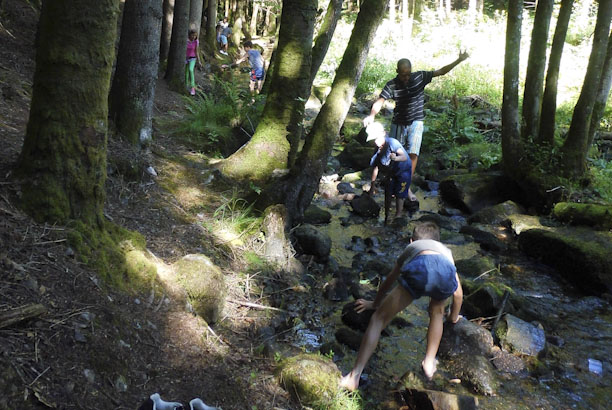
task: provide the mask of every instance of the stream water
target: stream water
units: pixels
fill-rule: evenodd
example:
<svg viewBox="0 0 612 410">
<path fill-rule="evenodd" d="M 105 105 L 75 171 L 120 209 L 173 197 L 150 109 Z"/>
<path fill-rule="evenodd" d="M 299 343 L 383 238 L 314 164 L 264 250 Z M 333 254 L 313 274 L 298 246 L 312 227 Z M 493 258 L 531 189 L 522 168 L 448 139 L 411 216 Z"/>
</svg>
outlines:
<svg viewBox="0 0 612 410">
<path fill-rule="evenodd" d="M 517 273 L 510 277 L 499 277 L 500 281 L 528 300 L 530 311 L 534 312 L 549 338 L 546 351 L 540 358 L 526 360 L 529 370 L 518 375 L 496 374 L 501 384 L 494 397 L 478 396 L 479 407 L 486 409 L 601 409 L 612 408 L 612 313 L 609 303 L 596 297 L 586 297 L 577 293 L 548 267 L 533 261 L 517 252 L 504 255 L 491 255 L 499 264 L 513 264 Z M 424 356 L 428 321 L 427 298 L 421 298 L 398 315 L 408 323 L 400 328 L 390 325 L 388 336 L 383 336 L 364 373 L 367 380 L 360 389 L 365 409 L 378 408 L 382 402 L 390 398 L 398 380 L 408 371 L 420 375 L 420 362 Z M 391 264 L 407 244 L 413 225 L 409 222 L 403 226 L 384 227 L 382 214 L 378 219 L 364 219 L 352 217 L 348 203 L 330 208 L 325 200 L 317 199 L 314 204 L 328 209 L 333 215 L 331 223 L 318 227 L 332 238 L 332 255 L 340 266 L 351 267 L 356 253 L 352 237 L 377 238 L 380 243 L 372 255 Z M 334 331 L 341 325 L 340 314 L 344 302 L 327 302 L 322 296 L 303 307 L 302 322 L 295 326 L 291 342 L 308 351 L 317 351 L 323 343 L 335 341 Z M 466 386 L 449 382 L 454 376 L 447 372 L 441 360 L 437 377 L 424 387 L 458 394 L 475 395 Z M 468 258 L 481 253 L 479 245 L 464 238 L 458 232 L 446 232 L 446 236 L 455 238 L 449 246 L 456 260 Z M 420 203 L 420 210 L 410 217 L 411 222 L 428 213 L 437 213 L 440 206 L 436 189 L 427 192 L 422 190 L 416 193 Z M 342 359 L 336 354 L 336 362 L 343 374 L 349 371 L 356 357 L 356 352 L 344 346 L 345 355 Z M 323 287 L 324 279 L 319 277 L 313 286 Z M 377 201 L 382 204 L 382 196 L 378 195 Z"/>
</svg>

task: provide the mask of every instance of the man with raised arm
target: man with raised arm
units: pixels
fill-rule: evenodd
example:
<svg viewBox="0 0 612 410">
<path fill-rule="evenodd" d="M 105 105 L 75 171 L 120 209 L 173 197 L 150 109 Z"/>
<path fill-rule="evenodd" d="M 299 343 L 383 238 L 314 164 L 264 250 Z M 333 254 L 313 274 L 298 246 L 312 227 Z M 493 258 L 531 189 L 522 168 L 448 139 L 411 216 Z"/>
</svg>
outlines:
<svg viewBox="0 0 612 410">
<path fill-rule="evenodd" d="M 420 71 L 412 72 L 411 62 L 407 59 L 400 59 L 397 64 L 397 76 L 386 83 L 378 98 L 372 106 L 370 114 L 363 121 L 364 128 L 373 122 L 376 115 L 380 110 L 387 99 L 394 99 L 395 105 L 389 136 L 401 142 L 407 150 L 412 162 L 412 175 L 414 176 L 422 139 L 424 114 L 424 87 L 432 81 L 433 77 L 441 76 L 447 73 L 464 60 L 468 58 L 468 52 L 460 51 L 459 56 L 455 61 L 435 71 Z M 412 201 L 416 200 L 415 196 L 410 189 L 407 197 Z"/>
</svg>

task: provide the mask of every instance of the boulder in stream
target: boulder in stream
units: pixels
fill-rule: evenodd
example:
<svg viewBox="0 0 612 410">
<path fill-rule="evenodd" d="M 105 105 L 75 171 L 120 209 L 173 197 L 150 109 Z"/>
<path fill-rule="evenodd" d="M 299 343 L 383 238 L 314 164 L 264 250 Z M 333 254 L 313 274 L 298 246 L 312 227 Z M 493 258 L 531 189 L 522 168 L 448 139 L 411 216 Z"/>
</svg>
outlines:
<svg viewBox="0 0 612 410">
<path fill-rule="evenodd" d="M 465 225 L 460 229 L 460 233 L 466 234 L 472 236 L 475 242 L 479 243 L 482 249 L 493 252 L 501 252 L 507 250 L 508 246 L 508 239 L 503 232 L 501 232 L 493 226 L 480 224 L 475 224 L 471 225 Z"/>
<path fill-rule="evenodd" d="M 482 327 L 462 318 L 455 324 L 448 322 L 444 323 L 443 335 L 438 351 L 441 357 L 451 357 L 469 354 L 474 355 L 483 355 L 487 357 L 491 357 L 493 353 L 494 342 L 491 333 Z"/>
<path fill-rule="evenodd" d="M 351 200 L 350 203 L 352 208 L 355 213 L 361 216 L 368 217 L 378 217 L 380 211 L 380 207 L 371 195 L 366 193 Z"/>
<path fill-rule="evenodd" d="M 485 256 L 477 255 L 467 259 L 463 259 L 455 261 L 457 272 L 463 277 L 475 278 L 481 275 L 490 276 L 495 274 L 497 270 L 496 262 L 492 258 Z"/>
<path fill-rule="evenodd" d="M 294 238 L 295 237 L 300 248 L 304 254 L 313 255 L 324 262 L 329 257 L 331 249 L 331 238 L 326 234 L 316 229 L 313 225 L 307 224 L 302 224 L 293 231 Z"/>
<path fill-rule="evenodd" d="M 315 225 L 326 224 L 330 223 L 331 219 L 331 214 L 330 212 L 319 207 L 311 204 L 304 212 L 304 222 L 310 224 Z"/>
<path fill-rule="evenodd" d="M 496 335 L 504 349 L 521 355 L 536 356 L 546 348 L 546 336 L 544 330 L 539 327 L 529 323 L 509 314 L 505 314 L 495 330 Z"/>
<path fill-rule="evenodd" d="M 474 213 L 482 209 L 502 202 L 514 197 L 518 197 L 518 188 L 514 182 L 509 178 L 504 176 L 501 172 L 481 172 L 458 175 L 454 175 L 442 180 L 439 187 L 442 199 L 450 205 L 470 214 Z"/>
<path fill-rule="evenodd" d="M 445 363 L 448 369 L 453 376 L 460 379 L 472 388 L 476 393 L 488 396 L 495 396 L 499 385 L 493 366 L 486 357 L 478 355 L 461 355 L 451 359 Z"/>
<path fill-rule="evenodd" d="M 524 214 L 524 208 L 513 201 L 509 200 L 490 207 L 484 208 L 471 215 L 468 219 L 468 223 L 479 223 L 493 225 L 497 225 L 501 224 L 508 219 L 508 216 L 515 214 Z"/>
<path fill-rule="evenodd" d="M 467 296 L 464 297 L 463 311 L 470 317 L 491 317 L 496 315 L 503 299 L 504 292 L 508 291 L 512 294 L 514 293 L 511 288 L 504 284 L 493 280 L 477 281 L 463 280 L 462 284 L 464 292 Z M 505 306 L 505 312 L 514 312 L 515 308 L 509 300 Z"/>
<path fill-rule="evenodd" d="M 374 312 L 374 310 L 366 310 L 363 312 L 359 313 L 355 311 L 355 302 L 349 302 L 343 306 L 341 319 L 343 323 L 353 329 L 365 331 Z"/>
<path fill-rule="evenodd" d="M 343 150 L 337 157 L 342 166 L 357 170 L 362 170 L 368 168 L 370 165 L 370 160 L 375 151 L 374 146 L 369 145 L 365 146 L 354 140 L 351 140 L 345 145 Z"/>
<path fill-rule="evenodd" d="M 408 409 L 421 410 L 419 409 L 438 410 L 474 410 L 478 408 L 478 398 L 465 395 L 458 395 L 439 391 L 423 389 L 407 389 L 400 392 L 403 402 Z"/>
<path fill-rule="evenodd" d="M 559 202 L 553 207 L 553 216 L 560 221 L 569 223 L 575 225 L 585 225 L 607 230 L 612 228 L 612 206 L 608 205 L 592 204 L 579 203 Z"/>
</svg>

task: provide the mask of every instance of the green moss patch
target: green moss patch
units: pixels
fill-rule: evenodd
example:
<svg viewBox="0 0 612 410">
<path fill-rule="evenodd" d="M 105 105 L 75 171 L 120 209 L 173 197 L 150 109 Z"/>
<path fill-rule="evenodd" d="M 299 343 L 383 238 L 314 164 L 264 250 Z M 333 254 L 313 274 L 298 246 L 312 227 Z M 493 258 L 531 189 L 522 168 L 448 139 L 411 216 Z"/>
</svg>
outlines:
<svg viewBox="0 0 612 410">
<path fill-rule="evenodd" d="M 555 218 L 563 222 L 567 222 L 574 225 L 584 225 L 602 228 L 606 230 L 612 228 L 612 206 L 593 204 L 575 203 L 561 202 L 556 204 L 552 211 Z"/>
</svg>

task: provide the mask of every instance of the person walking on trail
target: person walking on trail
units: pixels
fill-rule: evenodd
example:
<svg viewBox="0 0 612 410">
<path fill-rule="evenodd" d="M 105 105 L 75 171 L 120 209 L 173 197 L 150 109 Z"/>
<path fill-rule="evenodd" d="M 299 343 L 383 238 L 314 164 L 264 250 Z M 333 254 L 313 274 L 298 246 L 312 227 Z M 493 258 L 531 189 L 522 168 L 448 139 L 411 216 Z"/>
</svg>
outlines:
<svg viewBox="0 0 612 410">
<path fill-rule="evenodd" d="M 455 61 L 435 71 L 420 71 L 412 72 L 411 62 L 407 59 L 400 59 L 397 64 L 397 76 L 386 83 L 378 98 L 372 106 L 370 114 L 362 121 L 365 127 L 371 124 L 387 99 L 393 99 L 396 103 L 393 113 L 392 123 L 389 135 L 399 141 L 407 148 L 412 164 L 412 174 L 414 176 L 422 139 L 424 114 L 424 87 L 431 82 L 434 77 L 445 75 L 461 62 L 468 58 L 468 52 L 460 51 L 459 56 Z M 408 198 L 412 201 L 416 201 L 416 197 L 409 188 Z"/>
<path fill-rule="evenodd" d="M 195 73 L 195 66 L 197 62 L 199 68 L 203 67 L 202 66 L 199 56 L 198 51 L 199 42 L 196 30 L 189 30 L 186 52 L 186 60 L 185 77 L 186 83 L 190 88 L 190 93 L 192 96 L 196 94 Z"/>
<path fill-rule="evenodd" d="M 412 166 L 411 161 L 406 151 L 400 142 L 393 138 L 388 137 L 382 124 L 378 122 L 372 122 L 366 129 L 367 136 L 366 141 L 374 141 L 378 149 L 372 157 L 370 163 L 373 168 L 371 179 L 370 193 L 376 195 L 375 182 L 379 174 L 382 174 L 385 194 L 385 217 L 384 224 L 387 225 L 392 198 L 396 199 L 396 207 L 395 218 L 400 218 L 403 214 L 403 205 L 405 200 L 408 196 L 408 191 L 411 181 Z"/>
<path fill-rule="evenodd" d="M 374 301 L 360 299 L 355 302 L 355 310 L 359 313 L 369 309 L 375 309 L 362 340 L 356 361 L 352 370 L 340 380 L 339 387 L 352 391 L 358 388 L 360 376 L 376 347 L 382 331 L 394 317 L 414 300 L 424 296 L 430 296 L 429 311 L 430 320 L 427 335 L 427 343 L 425 357 L 421 364 L 426 379 L 432 379 L 437 369 L 436 356 L 442 335 L 446 300 L 452 295 L 452 306 L 447 320 L 455 324 L 462 318 L 459 314 L 462 304 L 463 292 L 450 250 L 439 242 L 440 235 L 438 226 L 430 221 L 416 225 L 411 242 L 397 260 L 391 272 L 380 286 Z M 387 295 L 391 287 L 396 280 L 400 283 Z"/>
</svg>

